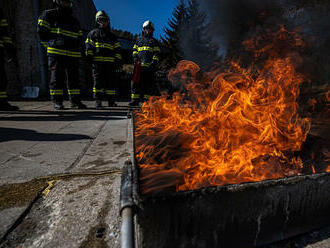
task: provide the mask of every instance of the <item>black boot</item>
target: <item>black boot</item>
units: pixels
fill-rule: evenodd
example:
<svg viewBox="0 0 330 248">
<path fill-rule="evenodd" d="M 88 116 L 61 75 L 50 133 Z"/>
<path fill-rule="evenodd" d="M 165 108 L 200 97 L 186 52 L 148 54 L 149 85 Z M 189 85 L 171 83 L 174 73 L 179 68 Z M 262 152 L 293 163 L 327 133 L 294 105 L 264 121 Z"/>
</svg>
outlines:
<svg viewBox="0 0 330 248">
<path fill-rule="evenodd" d="M 57 110 L 64 110 L 64 107 L 62 102 L 53 102 L 54 105 L 54 109 Z"/>
<path fill-rule="evenodd" d="M 87 109 L 87 106 L 84 104 L 79 100 L 80 101 L 72 101 L 71 104 L 71 108 L 74 109 Z"/>
<path fill-rule="evenodd" d="M 111 107 L 117 107 L 117 105 L 114 100 L 108 100 L 108 106 Z"/>
<path fill-rule="evenodd" d="M 20 109 L 16 106 L 14 106 L 10 104 L 6 101 L 4 101 L 0 103 L 0 110 L 3 111 L 16 111 Z"/>
</svg>

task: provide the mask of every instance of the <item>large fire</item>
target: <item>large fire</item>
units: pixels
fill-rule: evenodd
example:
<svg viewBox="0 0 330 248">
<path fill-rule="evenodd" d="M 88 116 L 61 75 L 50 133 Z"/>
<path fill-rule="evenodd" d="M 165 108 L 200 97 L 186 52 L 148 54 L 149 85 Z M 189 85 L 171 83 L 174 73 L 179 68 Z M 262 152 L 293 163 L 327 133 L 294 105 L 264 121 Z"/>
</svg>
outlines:
<svg viewBox="0 0 330 248">
<path fill-rule="evenodd" d="M 142 193 L 158 192 L 167 188 L 174 188 L 178 191 L 196 189 L 201 187 L 259 181 L 290 176 L 300 173 L 303 167 L 302 160 L 294 153 L 300 150 L 310 129 L 310 120 L 300 117 L 297 112 L 298 106 L 299 87 L 306 79 L 295 69 L 300 60 L 298 55 L 294 50 L 304 45 L 295 33 L 291 33 L 282 28 L 279 32 L 267 38 L 268 42 L 264 45 L 264 39 L 255 39 L 243 43 L 248 51 L 252 51 L 256 62 L 244 69 L 239 63 L 231 62 L 229 68 L 224 73 L 217 70 L 202 74 L 198 65 L 189 61 L 182 61 L 169 74 L 169 79 L 173 82 L 181 84 L 185 88 L 179 93 L 174 94 L 171 98 L 167 96 L 155 97 L 143 105 L 142 111 L 136 114 L 136 155 L 141 173 Z"/>
</svg>

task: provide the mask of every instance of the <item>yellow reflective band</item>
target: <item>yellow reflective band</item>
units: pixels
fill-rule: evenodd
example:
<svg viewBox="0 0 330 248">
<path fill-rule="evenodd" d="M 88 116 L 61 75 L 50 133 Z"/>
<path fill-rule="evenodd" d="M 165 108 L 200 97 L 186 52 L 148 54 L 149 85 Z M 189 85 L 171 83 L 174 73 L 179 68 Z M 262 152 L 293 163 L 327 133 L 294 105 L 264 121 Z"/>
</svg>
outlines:
<svg viewBox="0 0 330 248">
<path fill-rule="evenodd" d="M 87 57 L 89 55 L 93 56 L 94 55 L 93 51 L 89 50 L 87 51 L 86 52 Z"/>
<path fill-rule="evenodd" d="M 88 38 L 87 38 L 85 42 L 87 44 L 89 44 L 95 47 L 95 43 L 92 39 Z"/>
<path fill-rule="evenodd" d="M 119 42 L 118 42 L 114 44 L 115 49 L 116 48 L 120 48 L 121 47 Z"/>
<path fill-rule="evenodd" d="M 122 59 L 122 58 L 121 54 L 116 54 L 115 57 L 120 60 Z"/>
<path fill-rule="evenodd" d="M 153 60 L 159 61 L 159 57 L 157 56 L 153 56 Z"/>
<path fill-rule="evenodd" d="M 50 25 L 47 21 L 40 19 L 38 19 L 38 25 L 40 26 L 47 27 L 45 28 L 50 29 Z"/>
<path fill-rule="evenodd" d="M 0 26 L 3 27 L 8 26 L 7 20 L 6 19 L 2 19 L 0 23 Z"/>
<path fill-rule="evenodd" d="M 99 89 L 93 88 L 93 93 L 103 93 L 104 91 L 104 89 Z"/>
<path fill-rule="evenodd" d="M 52 28 L 51 31 L 51 33 L 58 34 L 59 34 L 73 38 L 77 38 L 81 35 L 78 33 L 69 31 L 59 28 Z"/>
<path fill-rule="evenodd" d="M 63 90 L 54 90 L 50 89 L 50 95 L 63 95 Z"/>
<path fill-rule="evenodd" d="M 0 40 L 0 47 L 4 47 L 3 42 L 4 41 Z"/>
<path fill-rule="evenodd" d="M 9 37 L 3 37 L 3 42 L 6 43 L 13 44 L 12 39 Z"/>
<path fill-rule="evenodd" d="M 139 52 L 144 51 L 151 51 L 152 53 L 153 49 L 152 47 L 144 46 L 142 47 L 138 47 L 137 49 Z"/>
<path fill-rule="evenodd" d="M 4 92 L 0 92 L 0 98 L 7 98 L 7 93 L 5 90 Z"/>
<path fill-rule="evenodd" d="M 106 43 L 102 43 L 96 42 L 95 45 L 95 47 L 100 48 L 106 48 L 112 50 L 114 50 L 114 46 L 113 46 L 110 44 Z"/>
<path fill-rule="evenodd" d="M 48 43 L 46 42 L 41 42 L 42 46 L 44 46 L 46 49 L 48 47 Z"/>
<path fill-rule="evenodd" d="M 140 98 L 140 94 L 132 94 L 131 97 L 133 99 L 139 99 Z"/>
<path fill-rule="evenodd" d="M 135 45 L 134 44 L 133 49 L 137 49 L 138 47 L 139 46 Z"/>
<path fill-rule="evenodd" d="M 115 95 L 116 93 L 116 91 L 114 90 L 106 90 L 106 94 L 109 95 Z"/>
<path fill-rule="evenodd" d="M 133 51 L 133 55 L 137 55 L 139 53 L 137 51 Z"/>
<path fill-rule="evenodd" d="M 68 90 L 68 94 L 71 95 L 80 95 L 80 90 L 78 89 L 74 89 L 72 90 Z"/>
<path fill-rule="evenodd" d="M 161 51 L 159 47 L 154 47 L 153 50 L 155 52 L 160 52 Z"/>
<path fill-rule="evenodd" d="M 65 50 L 49 47 L 47 49 L 47 53 L 50 54 L 54 54 L 66 56 L 79 58 L 81 57 L 81 53 L 80 52 L 76 52 Z"/>
<path fill-rule="evenodd" d="M 80 35 L 78 36 L 83 36 L 83 34 L 82 30 L 79 30 L 78 34 Z"/>
<path fill-rule="evenodd" d="M 151 63 L 142 63 L 141 65 L 144 67 L 150 67 L 151 65 Z"/>
<path fill-rule="evenodd" d="M 93 59 L 93 61 L 98 62 L 114 62 L 115 60 L 115 58 L 113 57 L 109 57 L 95 56 Z"/>
</svg>

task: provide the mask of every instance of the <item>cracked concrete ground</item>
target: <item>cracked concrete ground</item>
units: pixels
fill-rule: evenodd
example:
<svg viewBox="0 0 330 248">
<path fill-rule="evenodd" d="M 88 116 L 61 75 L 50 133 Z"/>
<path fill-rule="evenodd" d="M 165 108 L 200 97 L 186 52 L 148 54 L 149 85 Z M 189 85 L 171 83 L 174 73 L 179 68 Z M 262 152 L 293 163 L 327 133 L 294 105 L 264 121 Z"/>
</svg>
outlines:
<svg viewBox="0 0 330 248">
<path fill-rule="evenodd" d="M 125 161 L 131 157 L 131 149 L 127 139 L 127 128 L 128 122 L 125 108 L 106 109 L 97 111 L 92 109 L 82 111 L 76 110 L 53 111 L 49 102 L 16 102 L 20 108 L 20 112 L 0 112 L 0 225 L 1 247 L 120 247 L 120 232 L 119 201 L 121 168 Z M 93 102 L 86 103 L 91 107 Z"/>
</svg>

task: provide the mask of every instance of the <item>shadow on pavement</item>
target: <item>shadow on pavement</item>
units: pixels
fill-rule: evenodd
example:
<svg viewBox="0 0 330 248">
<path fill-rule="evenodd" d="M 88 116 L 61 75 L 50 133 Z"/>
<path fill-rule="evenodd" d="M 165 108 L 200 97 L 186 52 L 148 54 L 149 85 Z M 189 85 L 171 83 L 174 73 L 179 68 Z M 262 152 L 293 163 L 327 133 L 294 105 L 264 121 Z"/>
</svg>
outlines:
<svg viewBox="0 0 330 248">
<path fill-rule="evenodd" d="M 82 112 L 74 111 L 19 111 L 15 112 L 7 112 L 11 115 L 0 117 L 0 121 L 73 121 L 94 120 L 114 120 L 125 119 L 127 116 L 127 111 L 86 111 Z"/>
<path fill-rule="evenodd" d="M 92 139 L 92 137 L 86 135 L 72 134 L 66 134 L 44 133 L 40 133 L 33 130 L 25 129 L 6 128 L 0 127 L 0 142 L 3 142 L 15 140 L 37 141 L 66 141 L 81 140 Z"/>
<path fill-rule="evenodd" d="M 282 241 L 272 244 L 260 247 L 263 248 L 300 248 L 313 247 L 318 248 L 316 247 L 323 248 L 330 247 L 330 227 L 328 227 L 312 232 L 294 237 L 290 239 Z"/>
</svg>

